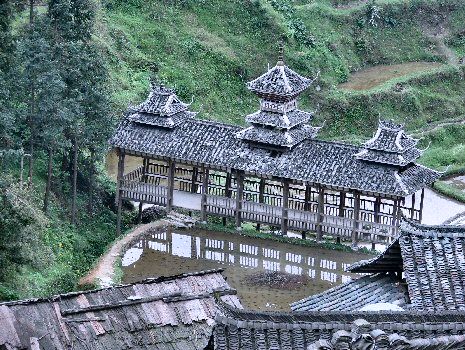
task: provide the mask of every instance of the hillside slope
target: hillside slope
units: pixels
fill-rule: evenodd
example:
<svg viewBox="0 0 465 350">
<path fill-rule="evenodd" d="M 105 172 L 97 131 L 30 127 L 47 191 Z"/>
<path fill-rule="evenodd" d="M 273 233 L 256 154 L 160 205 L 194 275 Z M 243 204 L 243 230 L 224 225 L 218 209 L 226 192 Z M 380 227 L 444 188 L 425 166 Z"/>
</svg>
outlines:
<svg viewBox="0 0 465 350">
<path fill-rule="evenodd" d="M 428 0 L 417 1 L 379 0 L 375 2 L 352 2 L 341 0 L 201 0 L 165 0 L 148 3 L 140 0 L 125 1 L 107 0 L 102 6 L 98 40 L 106 52 L 110 62 L 116 110 L 122 111 L 131 103 L 136 103 L 146 95 L 148 87 L 147 80 L 152 70 L 160 81 L 175 87 L 185 101 L 193 100 L 192 109 L 200 112 L 199 117 L 242 124 L 244 115 L 256 109 L 258 101 L 245 87 L 245 82 L 263 73 L 269 64 L 274 65 L 277 59 L 277 42 L 284 36 L 287 63 L 304 76 L 320 75 L 318 82 L 303 98 L 303 107 L 311 110 L 319 107 L 319 121 L 327 120 L 322 136 L 341 138 L 370 135 L 380 116 L 405 122 L 410 129 L 420 129 L 444 120 L 456 119 L 465 114 L 464 101 L 465 85 L 462 68 L 456 64 L 465 52 L 465 36 L 461 25 L 465 16 L 465 3 L 455 0 L 442 1 Z M 349 80 L 350 73 L 364 68 L 381 64 L 397 64 L 414 61 L 438 61 L 444 65 L 397 78 L 368 90 L 354 92 L 341 89 L 338 85 Z"/>
</svg>

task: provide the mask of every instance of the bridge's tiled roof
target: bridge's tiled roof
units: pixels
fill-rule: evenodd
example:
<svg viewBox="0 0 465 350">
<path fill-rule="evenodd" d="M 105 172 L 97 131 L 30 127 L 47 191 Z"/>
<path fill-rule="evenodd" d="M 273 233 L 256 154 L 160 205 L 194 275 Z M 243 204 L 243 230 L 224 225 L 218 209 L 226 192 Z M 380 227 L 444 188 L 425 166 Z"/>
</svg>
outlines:
<svg viewBox="0 0 465 350">
<path fill-rule="evenodd" d="M 178 126 L 170 130 L 141 124 L 125 118 L 120 123 L 110 142 L 113 146 L 130 153 L 138 152 L 158 157 L 168 157 L 181 161 L 205 164 L 212 167 L 241 170 L 251 174 L 291 179 L 340 188 L 350 189 L 373 193 L 404 197 L 430 184 L 439 178 L 440 173 L 416 164 L 401 168 L 359 160 L 354 155 L 360 152 L 363 148 L 347 144 L 306 139 L 291 149 L 277 156 L 267 150 L 249 146 L 246 142 L 236 137 L 240 127 L 220 123 L 189 118 L 180 122 Z"/>
<path fill-rule="evenodd" d="M 313 80 L 302 76 L 283 64 L 278 64 L 262 75 L 254 80 L 247 83 L 248 89 L 261 96 L 290 97 L 288 98 L 295 97 L 310 86 Z"/>
<path fill-rule="evenodd" d="M 398 266 L 401 262 L 408 286 L 409 295 L 413 308 L 417 310 L 439 311 L 444 310 L 456 310 L 465 311 L 465 228 L 454 226 L 433 226 L 423 225 L 404 220 L 401 224 L 400 235 L 394 243 L 383 253 L 374 259 L 358 263 L 349 268 L 353 272 L 370 272 L 389 271 L 392 266 Z"/>
<path fill-rule="evenodd" d="M 281 129 L 289 129 L 294 127 L 294 126 L 309 122 L 313 117 L 313 113 L 302 111 L 297 109 L 284 113 L 282 113 L 260 110 L 245 117 L 246 122 L 254 124 L 258 124 L 268 126 L 272 126 Z"/>
<path fill-rule="evenodd" d="M 253 126 L 240 131 L 235 135 L 239 138 L 246 141 L 252 141 L 256 143 L 291 148 L 295 146 L 304 140 L 314 138 L 318 132 L 319 128 L 308 125 L 302 125 L 289 129 L 282 129 L 284 130 L 266 128 Z"/>
<path fill-rule="evenodd" d="M 400 283 L 398 277 L 392 274 L 387 274 L 381 273 L 362 277 L 343 284 L 316 295 L 314 295 L 291 304 L 292 311 L 357 311 L 367 305 L 379 303 L 388 303 L 403 307 L 408 303 L 408 294 L 407 289 L 404 285 Z"/>
<path fill-rule="evenodd" d="M 91 291 L 67 294 L 39 300 L 30 300 L 0 303 L 0 349 L 18 350 L 23 349 L 45 349 L 49 350 L 68 349 L 131 349 L 202 350 L 206 348 L 212 335 L 216 308 L 214 291 L 222 291 L 227 294 L 230 289 L 221 274 L 221 269 L 196 273 L 152 279 L 129 285 L 125 285 Z M 233 295 L 225 295 L 221 297 L 224 301 L 240 307 L 238 299 Z"/>
</svg>

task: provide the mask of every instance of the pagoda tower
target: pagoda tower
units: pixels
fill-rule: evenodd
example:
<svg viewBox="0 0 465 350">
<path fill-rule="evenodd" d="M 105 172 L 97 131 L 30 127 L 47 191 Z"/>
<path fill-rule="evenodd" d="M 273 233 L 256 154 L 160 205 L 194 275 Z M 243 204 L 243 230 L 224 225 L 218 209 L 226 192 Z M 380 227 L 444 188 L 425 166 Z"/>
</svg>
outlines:
<svg viewBox="0 0 465 350">
<path fill-rule="evenodd" d="M 404 167 L 414 162 L 424 152 L 415 147 L 419 141 L 405 134 L 403 125 L 394 123 L 393 121 L 385 120 L 380 120 L 378 128 L 373 138 L 367 141 L 364 145 L 364 149 L 355 155 L 356 158 L 362 160 L 375 163 L 379 163 L 401 167 Z"/>
<path fill-rule="evenodd" d="M 246 122 L 252 125 L 240 131 L 235 135 L 241 139 L 259 147 L 268 148 L 273 150 L 284 151 L 292 148 L 304 140 L 314 138 L 320 129 L 306 124 L 313 119 L 313 113 L 298 110 L 297 97 L 312 84 L 313 80 L 303 77 L 285 65 L 281 51 L 279 60 L 276 65 L 261 76 L 247 84 L 247 88 L 260 98 L 260 109 L 256 112 L 246 116 Z"/>
<path fill-rule="evenodd" d="M 186 118 L 192 118 L 197 114 L 188 110 L 189 105 L 181 101 L 176 94 L 174 90 L 152 82 L 151 85 L 151 91 L 148 97 L 145 101 L 138 105 L 130 108 L 129 113 L 129 120 L 136 122 L 136 123 L 160 127 L 170 129 L 174 128 Z"/>
</svg>

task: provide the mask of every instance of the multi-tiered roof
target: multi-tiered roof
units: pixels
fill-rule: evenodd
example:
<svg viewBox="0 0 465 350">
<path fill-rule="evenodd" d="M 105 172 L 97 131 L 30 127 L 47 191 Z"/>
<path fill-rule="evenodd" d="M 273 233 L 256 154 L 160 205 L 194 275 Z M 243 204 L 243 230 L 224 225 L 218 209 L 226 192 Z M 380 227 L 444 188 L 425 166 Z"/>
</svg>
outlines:
<svg viewBox="0 0 465 350">
<path fill-rule="evenodd" d="M 178 125 L 187 118 L 192 118 L 196 113 L 188 111 L 189 104 L 182 102 L 175 93 L 175 91 L 162 85 L 158 85 L 152 82 L 151 87 L 151 91 L 147 99 L 137 106 L 130 108 L 131 115 L 129 116 L 129 120 L 142 124 L 162 127 L 171 129 Z"/>
<path fill-rule="evenodd" d="M 378 129 L 374 137 L 365 143 L 362 151 L 355 155 L 358 159 L 376 163 L 398 166 L 402 167 L 414 162 L 417 158 L 421 156 L 422 151 L 416 148 L 418 141 L 405 134 L 402 124 L 397 124 L 392 121 L 386 121 L 380 120 Z"/>
<path fill-rule="evenodd" d="M 307 78 L 300 75 L 285 65 L 281 58 L 275 67 L 269 69 L 266 73 L 247 84 L 248 89 L 255 93 L 261 98 L 259 111 L 246 116 L 246 120 L 251 126 L 237 133 L 237 137 L 243 140 L 261 145 L 269 148 L 291 148 L 298 144 L 305 139 L 310 139 L 315 137 L 319 129 L 306 124 L 313 118 L 313 113 L 302 111 L 297 108 L 297 96 L 310 86 L 313 80 Z"/>
</svg>

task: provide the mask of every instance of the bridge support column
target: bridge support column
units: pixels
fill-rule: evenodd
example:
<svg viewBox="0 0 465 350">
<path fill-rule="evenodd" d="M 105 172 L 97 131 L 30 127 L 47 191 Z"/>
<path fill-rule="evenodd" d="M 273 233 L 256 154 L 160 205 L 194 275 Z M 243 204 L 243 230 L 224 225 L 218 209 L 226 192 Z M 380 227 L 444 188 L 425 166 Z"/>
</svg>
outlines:
<svg viewBox="0 0 465 350">
<path fill-rule="evenodd" d="M 374 208 L 374 222 L 377 224 L 379 224 L 381 220 L 380 216 L 381 206 L 381 197 L 377 196 L 375 199 Z M 376 249 L 376 242 L 373 241 L 371 245 L 371 249 L 374 250 Z M 377 238 L 375 234 L 373 238 Z"/>
<path fill-rule="evenodd" d="M 400 206 L 400 199 L 394 199 L 393 202 L 393 210 L 392 217 L 393 215 L 392 222 L 392 237 L 391 242 L 397 233 L 397 226 L 399 222 L 401 213 Z"/>
<path fill-rule="evenodd" d="M 266 179 L 261 177 L 259 187 L 259 192 L 258 201 L 259 203 L 263 203 L 264 201 L 264 194 L 266 183 Z M 260 231 L 261 225 L 262 224 L 258 223 L 256 225 L 256 230 L 259 231 Z"/>
<path fill-rule="evenodd" d="M 169 159 L 168 164 L 168 176 L 167 180 L 168 184 L 167 193 L 167 212 L 170 212 L 173 208 L 173 203 L 174 187 L 175 167 L 175 162 Z"/>
<path fill-rule="evenodd" d="M 198 189 L 197 181 L 198 173 L 198 168 L 194 166 L 192 170 L 191 187 L 191 193 L 197 193 Z"/>
<path fill-rule="evenodd" d="M 236 228 L 239 229 L 241 228 L 241 224 L 242 218 L 241 219 L 242 204 L 243 196 L 244 176 L 242 172 L 238 171 L 237 172 L 236 180 L 237 184 L 236 203 L 236 210 L 235 214 Z"/>
<path fill-rule="evenodd" d="M 316 233 L 316 237 L 317 241 L 321 241 L 322 240 L 323 232 L 322 226 L 324 215 L 324 187 L 320 186 L 319 189 L 318 199 L 317 214 Z"/>
<path fill-rule="evenodd" d="M 352 239 L 352 245 L 353 247 L 357 247 L 358 243 L 358 237 L 360 214 L 360 194 L 357 190 L 353 192 L 354 200 L 353 220 Z"/>
<path fill-rule="evenodd" d="M 283 184 L 283 189 L 282 208 L 281 229 L 282 235 L 287 235 L 289 223 L 288 215 L 289 199 L 289 181 L 284 179 Z"/>
<path fill-rule="evenodd" d="M 116 197 L 117 211 L 117 235 L 119 236 L 121 233 L 121 226 L 122 206 L 122 197 L 121 188 L 123 180 L 124 171 L 125 153 L 124 153 L 119 150 L 118 151 L 118 160 L 117 183 Z"/>
<path fill-rule="evenodd" d="M 419 223 L 422 223 L 423 209 L 424 201 L 425 189 L 423 188 L 422 187 L 420 201 L 419 218 Z"/>
<path fill-rule="evenodd" d="M 231 174 L 230 172 L 226 172 L 225 187 L 225 195 L 227 198 L 231 198 L 232 191 L 231 190 Z M 226 226 L 227 222 L 227 217 L 223 217 L 222 220 L 223 226 Z"/>
<path fill-rule="evenodd" d="M 202 166 L 203 177 L 202 178 L 202 186 L 201 207 L 201 220 L 204 222 L 208 221 L 207 220 L 206 208 L 207 200 L 208 188 L 209 180 L 209 169 L 204 166 Z"/>
<path fill-rule="evenodd" d="M 344 218 L 345 216 L 345 208 L 346 192 L 344 191 L 340 191 L 339 200 L 338 215 L 339 217 Z M 340 236 L 336 237 L 336 243 L 340 244 L 341 242 L 341 237 L 344 233 L 344 231 L 343 229 L 339 229 L 338 232 L 342 233 L 341 234 Z"/>
</svg>

